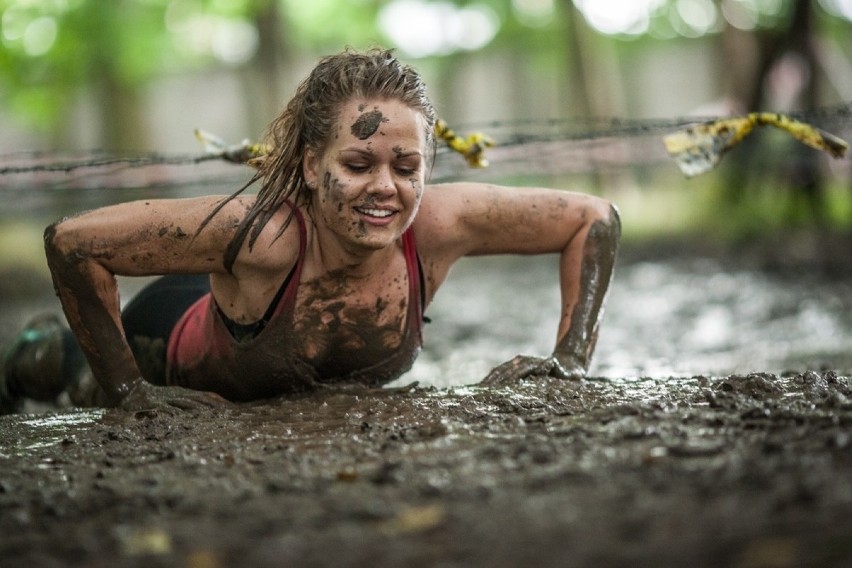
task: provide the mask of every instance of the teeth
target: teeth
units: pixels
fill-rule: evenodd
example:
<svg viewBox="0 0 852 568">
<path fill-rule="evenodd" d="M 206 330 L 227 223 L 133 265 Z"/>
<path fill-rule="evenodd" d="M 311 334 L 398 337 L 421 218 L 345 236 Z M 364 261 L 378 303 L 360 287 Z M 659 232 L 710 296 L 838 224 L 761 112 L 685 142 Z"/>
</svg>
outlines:
<svg viewBox="0 0 852 568">
<path fill-rule="evenodd" d="M 357 208 L 358 211 L 367 215 L 375 217 L 386 217 L 390 216 L 394 213 L 389 210 L 374 209 L 366 208 Z"/>
</svg>

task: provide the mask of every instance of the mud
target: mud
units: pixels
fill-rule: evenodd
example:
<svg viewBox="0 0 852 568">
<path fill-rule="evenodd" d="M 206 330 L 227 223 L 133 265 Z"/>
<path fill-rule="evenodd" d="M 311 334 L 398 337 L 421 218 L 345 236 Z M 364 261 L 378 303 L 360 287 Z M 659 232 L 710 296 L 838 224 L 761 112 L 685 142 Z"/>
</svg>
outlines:
<svg viewBox="0 0 852 568">
<path fill-rule="evenodd" d="M 0 469 L 0 552 L 6 566 L 280 566 L 285 565 L 410 566 L 615 565 L 842 566 L 852 558 L 852 441 L 852 387 L 848 378 L 807 372 L 793 377 L 763 374 L 717 378 L 564 381 L 549 379 L 496 390 L 474 387 L 396 391 L 337 391 L 220 411 L 126 413 L 115 411 L 65 412 L 0 419 L 3 441 Z"/>
<path fill-rule="evenodd" d="M 558 285 L 544 285 L 557 271 L 549 260 L 520 266 L 509 260 L 498 277 L 483 278 L 498 265 L 483 260 L 459 267 L 433 305 L 423 358 L 395 388 L 334 390 L 224 409 L 169 413 L 67 410 L 0 417 L 0 556 L 3 566 L 513 566 L 848 566 L 852 560 L 852 394 L 849 315 L 852 296 L 845 277 L 818 272 L 812 264 L 782 273 L 691 256 L 663 261 L 635 257 L 627 250 L 616 273 L 591 378 L 580 381 L 545 379 L 498 387 L 462 386 L 519 351 L 540 352 L 554 339 L 559 316 Z M 404 388 L 404 382 L 417 379 L 426 387 Z"/>
<path fill-rule="evenodd" d="M 351 134 L 360 140 L 366 140 L 375 134 L 381 123 L 388 121 L 378 109 L 367 112 L 364 112 L 351 126 Z"/>
</svg>

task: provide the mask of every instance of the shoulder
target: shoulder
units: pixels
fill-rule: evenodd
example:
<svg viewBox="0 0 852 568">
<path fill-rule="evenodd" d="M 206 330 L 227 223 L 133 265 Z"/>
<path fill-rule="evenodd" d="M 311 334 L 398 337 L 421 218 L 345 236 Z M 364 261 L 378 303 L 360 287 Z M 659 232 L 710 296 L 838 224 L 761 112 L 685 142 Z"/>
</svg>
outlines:
<svg viewBox="0 0 852 568">
<path fill-rule="evenodd" d="M 427 186 L 415 223 L 415 229 L 427 247 L 429 243 L 441 249 L 454 249 L 459 256 L 471 253 L 476 247 L 475 240 L 505 229 L 507 224 L 516 221 L 519 211 L 536 205 L 536 198 L 525 188 L 506 187 L 485 183 L 459 182 Z"/>
<path fill-rule="evenodd" d="M 597 219 L 609 217 L 611 207 L 608 201 L 589 195 L 561 189 L 534 187 L 512 187 L 470 182 L 427 186 L 415 224 L 420 242 L 424 240 L 424 246 L 433 246 L 459 256 L 471 254 L 527 254 L 556 252 L 582 228 Z"/>
<path fill-rule="evenodd" d="M 427 186 L 423 194 L 419 209 L 413 224 L 413 229 L 417 237 L 418 249 L 424 257 L 453 247 L 458 238 L 458 223 L 461 213 L 464 199 L 459 192 L 462 184 L 441 184 Z"/>
<path fill-rule="evenodd" d="M 254 197 L 249 196 L 242 198 L 234 204 L 234 211 L 239 214 L 239 220 L 234 219 L 226 222 L 236 222 L 233 231 L 234 242 L 242 237 L 240 230 L 245 232 L 235 264 L 247 264 L 254 267 L 278 270 L 283 266 L 292 266 L 297 260 L 303 235 L 300 227 L 304 225 L 310 226 L 307 213 L 285 204 L 281 206 L 270 215 L 259 214 L 249 225 L 245 225 L 249 213 L 254 202 Z"/>
</svg>

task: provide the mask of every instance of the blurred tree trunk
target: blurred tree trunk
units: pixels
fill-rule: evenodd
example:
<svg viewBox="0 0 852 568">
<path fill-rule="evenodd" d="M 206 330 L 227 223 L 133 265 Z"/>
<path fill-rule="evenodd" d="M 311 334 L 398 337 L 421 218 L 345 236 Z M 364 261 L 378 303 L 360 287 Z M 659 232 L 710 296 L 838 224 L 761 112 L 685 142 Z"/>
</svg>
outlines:
<svg viewBox="0 0 852 568">
<path fill-rule="evenodd" d="M 250 125 L 253 131 L 251 137 L 258 136 L 281 110 L 286 101 L 289 84 L 286 80 L 287 72 L 293 68 L 292 50 L 287 40 L 287 20 L 279 0 L 265 0 L 259 3 L 253 20 L 259 36 L 258 50 L 243 73 L 246 109 Z"/>
<path fill-rule="evenodd" d="M 101 138 L 105 149 L 111 152 L 120 153 L 138 152 L 149 149 L 149 138 L 145 107 L 139 87 L 125 83 L 115 71 L 106 66 L 97 85 L 98 96 L 101 101 Z"/>
<path fill-rule="evenodd" d="M 619 56 L 611 38 L 602 38 L 588 26 L 571 0 L 560 0 L 561 16 L 565 22 L 569 66 L 568 75 L 578 111 L 574 116 L 601 117 L 624 117 L 626 112 L 625 96 L 619 68 Z"/>
<path fill-rule="evenodd" d="M 115 0 L 101 4 L 98 10 L 92 10 L 92 18 L 96 20 L 91 27 L 91 40 L 93 44 L 91 52 L 93 56 L 91 74 L 94 79 L 94 93 L 98 100 L 101 111 L 100 120 L 100 137 L 103 148 L 109 152 L 124 153 L 147 149 L 149 139 L 141 86 L 127 79 L 128 73 L 120 69 L 121 61 L 115 54 L 120 48 L 117 32 L 120 28 L 119 23 L 128 17 L 125 13 L 128 6 L 126 0 Z"/>
<path fill-rule="evenodd" d="M 625 117 L 627 113 L 619 56 L 612 39 L 600 37 L 586 22 L 571 0 L 562 0 L 559 4 L 561 12 L 560 16 L 565 23 L 568 71 L 571 93 L 575 108 L 572 115 L 576 117 L 599 118 Z M 635 180 L 630 169 L 620 169 L 604 170 L 596 168 L 590 172 L 589 182 L 601 191 L 616 189 L 620 190 L 635 186 Z"/>
<path fill-rule="evenodd" d="M 568 86 L 570 90 L 570 99 L 572 104 L 571 115 L 587 117 L 592 115 L 591 106 L 588 95 L 585 63 L 583 56 L 582 42 L 580 36 L 581 34 L 577 20 L 578 15 L 574 6 L 572 0 L 561 0 L 557 8 L 560 12 L 561 19 L 565 22 L 565 31 L 563 35 L 566 40 L 565 48 L 567 55 L 568 66 L 567 70 Z"/>
<path fill-rule="evenodd" d="M 812 111 L 818 106 L 817 60 L 814 45 L 814 4 L 808 0 L 795 0 L 787 26 L 777 29 L 746 32 L 727 26 L 723 39 L 726 51 L 726 61 L 738 63 L 730 66 L 729 92 L 750 112 L 763 110 L 792 111 Z M 819 223 L 825 219 L 824 181 L 818 162 L 818 152 L 793 141 L 791 151 L 781 160 L 766 160 L 764 138 L 758 130 L 730 157 L 726 179 L 726 188 L 729 201 L 733 204 L 742 203 L 748 187 L 757 180 L 764 186 L 766 179 L 774 179 L 791 193 L 789 217 L 797 216 L 797 204 L 804 202 L 811 217 Z M 774 192 L 780 188 L 768 188 Z"/>
</svg>

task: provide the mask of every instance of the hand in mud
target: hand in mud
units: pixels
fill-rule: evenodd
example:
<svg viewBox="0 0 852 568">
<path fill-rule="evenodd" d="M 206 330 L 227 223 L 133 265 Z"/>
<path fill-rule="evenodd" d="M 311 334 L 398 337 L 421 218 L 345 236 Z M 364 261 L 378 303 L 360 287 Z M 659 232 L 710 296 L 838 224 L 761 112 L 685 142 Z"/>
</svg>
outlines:
<svg viewBox="0 0 852 568">
<path fill-rule="evenodd" d="M 215 393 L 190 389 L 174 386 L 159 386 L 153 385 L 143 380 L 138 382 L 129 393 L 119 404 L 119 408 L 130 411 L 142 411 L 163 410 L 167 411 L 186 410 L 201 408 L 226 407 L 233 406 L 233 404 Z"/>
<path fill-rule="evenodd" d="M 585 377 L 586 371 L 581 365 L 574 363 L 567 363 L 560 361 L 554 356 L 545 358 L 530 356 L 519 355 L 495 368 L 479 383 L 483 385 L 498 386 L 511 385 L 528 378 L 552 377 L 569 380 L 577 380 Z"/>
</svg>

